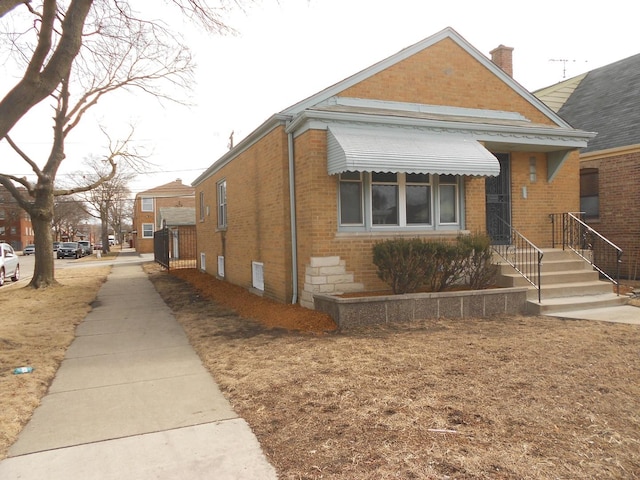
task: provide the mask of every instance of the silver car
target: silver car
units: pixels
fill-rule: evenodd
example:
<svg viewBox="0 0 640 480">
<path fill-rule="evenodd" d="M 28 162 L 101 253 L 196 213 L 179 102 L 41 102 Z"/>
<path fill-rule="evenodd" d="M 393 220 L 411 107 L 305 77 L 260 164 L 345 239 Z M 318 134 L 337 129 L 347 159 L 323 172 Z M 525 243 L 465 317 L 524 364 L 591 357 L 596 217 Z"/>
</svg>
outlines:
<svg viewBox="0 0 640 480">
<path fill-rule="evenodd" d="M 6 278 L 11 278 L 11 280 L 15 282 L 19 280 L 20 273 L 18 256 L 10 245 L 6 243 L 0 243 L 0 286 L 4 285 Z"/>
</svg>

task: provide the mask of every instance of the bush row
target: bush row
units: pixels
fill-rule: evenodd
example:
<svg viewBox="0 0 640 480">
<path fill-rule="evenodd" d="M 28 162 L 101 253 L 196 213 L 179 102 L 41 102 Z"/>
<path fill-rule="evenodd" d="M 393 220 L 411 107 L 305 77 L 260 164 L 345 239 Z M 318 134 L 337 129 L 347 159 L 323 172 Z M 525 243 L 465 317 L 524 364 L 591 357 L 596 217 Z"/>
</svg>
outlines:
<svg viewBox="0 0 640 480">
<path fill-rule="evenodd" d="M 474 234 L 472 235 L 459 235 L 454 243 L 448 243 L 441 241 L 425 241 L 417 238 L 411 239 L 396 239 L 379 242 L 373 246 L 373 262 L 378 267 L 377 275 L 389 285 L 395 294 L 410 293 L 424 287 L 427 291 L 438 292 L 456 285 L 465 285 L 472 289 L 484 289 L 494 284 L 498 266 L 493 264 L 490 240 L 486 235 Z"/>
</svg>

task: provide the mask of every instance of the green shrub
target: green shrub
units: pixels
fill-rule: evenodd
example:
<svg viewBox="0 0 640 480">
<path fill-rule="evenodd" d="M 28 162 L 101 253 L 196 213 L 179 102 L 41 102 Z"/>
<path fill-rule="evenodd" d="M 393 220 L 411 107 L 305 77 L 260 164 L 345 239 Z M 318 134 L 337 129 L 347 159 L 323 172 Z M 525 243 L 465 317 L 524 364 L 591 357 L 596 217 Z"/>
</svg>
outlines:
<svg viewBox="0 0 640 480">
<path fill-rule="evenodd" d="M 479 234 L 472 235 L 460 235 L 454 244 L 441 241 L 424 241 L 420 239 L 396 239 L 379 242 L 373 246 L 373 262 L 378 267 L 377 276 L 389 285 L 395 294 L 400 294 L 413 292 L 425 285 L 429 291 L 439 292 L 456 285 L 467 285 L 472 289 L 486 288 L 494 283 L 498 267 L 493 264 L 490 241 L 487 236 Z"/>
<path fill-rule="evenodd" d="M 491 242 L 489 237 L 483 234 L 475 234 L 471 235 L 458 237 L 458 243 L 465 246 L 467 252 L 466 282 L 470 288 L 475 290 L 484 289 L 495 284 L 498 268 L 498 266 L 492 262 L 492 255 Z"/>
<path fill-rule="evenodd" d="M 401 294 L 415 291 L 423 284 L 429 269 L 434 267 L 427 262 L 424 252 L 426 244 L 419 239 L 397 239 L 376 243 L 373 248 L 373 262 L 378 267 L 377 276 L 389 285 L 395 294 Z"/>
</svg>

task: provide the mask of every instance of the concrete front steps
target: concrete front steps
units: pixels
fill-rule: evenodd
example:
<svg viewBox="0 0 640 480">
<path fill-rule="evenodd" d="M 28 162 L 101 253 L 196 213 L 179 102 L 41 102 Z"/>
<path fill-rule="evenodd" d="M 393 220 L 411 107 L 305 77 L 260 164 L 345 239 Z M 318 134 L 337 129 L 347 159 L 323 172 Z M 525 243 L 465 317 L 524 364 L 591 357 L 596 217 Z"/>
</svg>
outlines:
<svg viewBox="0 0 640 480">
<path fill-rule="evenodd" d="M 508 264 L 501 259 L 497 260 L 500 267 L 498 285 L 503 287 L 522 286 L 530 287 L 527 296 L 526 314 L 547 314 L 566 311 L 591 309 L 622 305 L 627 303 L 628 297 L 624 295 L 617 296 L 614 292 L 614 287 L 610 282 L 599 280 L 599 273 L 592 268 L 588 263 L 569 250 L 564 251 L 560 249 L 544 249 L 541 270 L 541 302 L 538 302 L 538 290 Z"/>
</svg>

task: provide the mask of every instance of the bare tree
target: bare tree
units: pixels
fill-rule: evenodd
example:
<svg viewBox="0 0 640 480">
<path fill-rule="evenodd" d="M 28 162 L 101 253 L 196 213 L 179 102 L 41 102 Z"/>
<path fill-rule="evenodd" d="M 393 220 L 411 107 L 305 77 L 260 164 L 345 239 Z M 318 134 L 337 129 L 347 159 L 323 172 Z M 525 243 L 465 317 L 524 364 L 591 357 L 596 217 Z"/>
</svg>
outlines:
<svg viewBox="0 0 640 480">
<path fill-rule="evenodd" d="M 109 230 L 113 229 L 117 237 L 121 241 L 121 234 L 122 216 L 126 203 L 130 198 L 131 194 L 128 184 L 134 179 L 135 171 L 120 168 L 109 180 L 102 183 L 93 189 L 84 191 L 78 195 L 89 208 L 87 212 L 94 217 L 100 220 L 101 228 L 102 252 L 107 253 L 110 249 L 108 238 Z M 110 169 L 109 165 L 92 156 L 87 161 L 90 171 L 84 175 L 82 181 L 77 184 L 82 190 L 85 184 L 95 184 L 99 179 L 107 177 Z"/>
<path fill-rule="evenodd" d="M 79 229 L 79 225 L 92 217 L 87 213 L 87 209 L 82 200 L 73 196 L 56 197 L 54 204 L 54 213 L 52 221 L 52 225 L 53 235 L 56 240 L 68 239 L 70 241 L 74 239 L 76 233 Z"/>
<path fill-rule="evenodd" d="M 142 157 L 130 147 L 131 134 L 123 140 L 109 141 L 109 148 L 103 159 L 108 168 L 103 177 L 83 186 L 70 189 L 59 189 L 54 186 L 57 173 L 65 157 L 65 141 L 70 133 L 80 122 L 87 111 L 106 95 L 116 91 L 141 91 L 162 99 L 171 99 L 165 87 L 187 88 L 190 82 L 193 65 L 188 49 L 163 24 L 138 17 L 127 0 L 43 0 L 37 3 L 27 0 L 0 0 L 0 17 L 17 14 L 32 17 L 14 34 L 3 34 L 5 43 L 13 50 L 15 61 L 24 60 L 24 76 L 0 99 L 0 141 L 4 140 L 35 174 L 37 180 L 32 182 L 23 177 L 0 173 L 0 181 L 32 219 L 36 248 L 34 275 L 30 284 L 34 288 L 45 287 L 56 283 L 54 275 L 51 230 L 55 197 L 89 191 L 114 178 L 119 164 L 135 165 Z M 11 138 L 10 133 L 27 112 L 48 98 L 53 110 L 53 134 L 48 158 L 34 158 Z M 217 10 L 209 6 L 206 0 L 172 0 L 182 13 L 212 31 L 223 32 L 226 28 L 219 14 L 233 2 L 223 2 Z M 19 187 L 24 187 L 26 195 Z"/>
<path fill-rule="evenodd" d="M 111 206 L 111 210 L 109 214 L 111 224 L 118 242 L 122 245 L 124 241 L 125 228 L 130 230 L 132 225 L 134 201 L 131 195 L 131 191 L 128 189 L 125 191 L 120 192 Z"/>
</svg>

